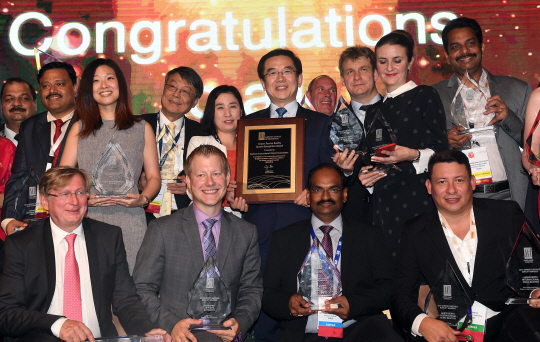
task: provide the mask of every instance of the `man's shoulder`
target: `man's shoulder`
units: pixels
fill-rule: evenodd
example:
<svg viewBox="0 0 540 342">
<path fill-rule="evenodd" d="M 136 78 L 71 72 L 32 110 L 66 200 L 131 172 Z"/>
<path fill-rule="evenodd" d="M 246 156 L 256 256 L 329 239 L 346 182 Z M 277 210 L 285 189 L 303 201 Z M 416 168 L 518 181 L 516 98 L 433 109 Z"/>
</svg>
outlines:
<svg viewBox="0 0 540 342">
<path fill-rule="evenodd" d="M 297 236 L 307 231 L 308 233 L 311 226 L 311 219 L 306 219 L 304 220 L 298 221 L 287 226 L 272 233 L 272 239 L 278 241 L 283 241 L 281 242 L 290 241 L 291 237 Z"/>
<path fill-rule="evenodd" d="M 489 76 L 495 83 L 502 84 L 506 87 L 506 86 L 511 87 L 520 87 L 525 88 L 529 86 L 529 84 L 528 83 L 517 78 L 511 76 L 501 75 L 494 75 L 490 73 L 489 72 Z"/>
<path fill-rule="evenodd" d="M 405 228 L 404 232 L 406 231 L 410 234 L 415 234 L 423 230 L 425 226 L 429 223 L 429 224 L 434 225 L 432 224 L 440 225 L 440 221 L 438 217 L 438 212 L 436 208 L 434 208 L 409 220 L 405 224 Z"/>
<path fill-rule="evenodd" d="M 47 115 L 47 111 L 45 111 L 30 117 L 24 120 L 21 124 L 21 129 L 24 130 L 24 128 L 33 127 L 39 122 L 45 120 L 46 120 Z"/>
<path fill-rule="evenodd" d="M 515 201 L 511 200 L 502 200 L 483 198 L 473 198 L 473 208 L 481 210 L 488 212 L 491 216 L 495 217 L 502 216 L 507 216 L 514 210 L 521 211 L 520 207 Z"/>
<path fill-rule="evenodd" d="M 268 107 L 252 113 L 246 116 L 245 119 L 253 119 L 266 118 L 270 118 L 269 113 L 270 109 L 269 108 L 271 107 Z"/>
<path fill-rule="evenodd" d="M 322 113 L 311 110 L 312 109 L 305 108 L 299 105 L 297 112 L 297 117 L 299 113 L 307 118 L 323 122 L 327 121 L 329 118 L 329 116 Z"/>
<path fill-rule="evenodd" d="M 449 87 L 450 78 L 448 78 L 432 85 L 431 87 L 438 91 L 440 93 L 444 91 Z"/>
</svg>

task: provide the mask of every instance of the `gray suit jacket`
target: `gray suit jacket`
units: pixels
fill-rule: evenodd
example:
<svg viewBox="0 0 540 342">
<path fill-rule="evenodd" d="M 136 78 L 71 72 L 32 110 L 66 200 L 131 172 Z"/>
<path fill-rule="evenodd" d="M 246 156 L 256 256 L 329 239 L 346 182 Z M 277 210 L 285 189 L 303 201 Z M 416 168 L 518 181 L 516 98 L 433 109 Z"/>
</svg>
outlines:
<svg viewBox="0 0 540 342">
<path fill-rule="evenodd" d="M 204 264 L 204 259 L 199 232 L 192 204 L 170 215 L 151 221 L 138 254 L 133 275 L 138 294 L 145 306 L 152 321 L 170 333 L 179 320 L 190 317 L 186 314 L 188 293 Z M 259 315 L 263 291 L 257 231 L 255 226 L 223 210 L 216 262 L 223 280 L 231 292 L 232 301 L 230 318 L 235 318 L 239 323 L 244 341 L 251 327 Z"/>
<path fill-rule="evenodd" d="M 524 210 L 526 193 L 529 180 L 528 176 L 522 166 L 520 147 L 522 147 L 523 141 L 524 120 L 527 103 L 532 90 L 529 84 L 515 78 L 506 76 L 493 75 L 486 70 L 488 77 L 489 88 L 491 96 L 499 95 L 502 99 L 508 108 L 508 114 L 505 119 L 495 124 L 497 145 L 505 168 L 510 187 L 511 198 L 519 204 L 522 210 Z M 453 127 L 450 109 L 450 105 L 459 87 L 459 81 L 455 74 L 447 79 L 432 86 L 437 90 L 444 105 L 448 131 Z"/>
</svg>

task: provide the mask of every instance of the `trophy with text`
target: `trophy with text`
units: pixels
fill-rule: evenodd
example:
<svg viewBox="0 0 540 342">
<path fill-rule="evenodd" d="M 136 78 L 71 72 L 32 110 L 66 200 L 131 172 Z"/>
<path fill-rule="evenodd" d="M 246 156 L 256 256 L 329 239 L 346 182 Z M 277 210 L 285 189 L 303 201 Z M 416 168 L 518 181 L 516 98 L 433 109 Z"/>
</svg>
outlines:
<svg viewBox="0 0 540 342">
<path fill-rule="evenodd" d="M 151 335 L 149 336 L 127 336 L 113 337 L 95 338 L 95 341 L 104 342 L 161 342 L 166 340 L 160 335 Z"/>
<path fill-rule="evenodd" d="M 92 171 L 92 184 L 97 191 L 97 195 L 104 197 L 126 197 L 127 193 L 132 189 L 134 182 L 133 172 L 129 162 L 122 148 L 115 138 L 113 137 L 106 146 L 99 160 L 94 167 Z"/>
<path fill-rule="evenodd" d="M 529 304 L 529 296 L 532 291 L 540 288 L 540 237 L 531 228 L 527 222 L 525 222 L 515 242 L 509 259 L 506 266 L 507 284 L 520 298 L 511 298 L 507 300 L 506 304 Z"/>
<path fill-rule="evenodd" d="M 33 168 L 31 168 L 28 175 L 24 180 L 20 188 L 14 190 L 18 194 L 16 200 L 15 198 L 14 206 L 16 214 L 16 219 L 27 224 L 37 221 L 40 217 L 36 217 L 36 212 L 37 206 L 39 202 L 38 193 L 38 188 L 39 178 L 36 174 Z M 24 205 L 19 208 L 19 202 L 25 203 Z M 27 198 L 25 201 L 23 194 L 27 193 Z M 36 185 L 29 185 L 34 184 Z"/>
<path fill-rule="evenodd" d="M 366 158 L 364 158 L 364 164 L 369 165 L 372 163 L 370 157 L 376 156 L 379 157 L 386 157 L 381 151 L 392 151 L 396 148 L 397 137 L 382 113 L 379 108 L 377 111 L 367 130 L 366 137 L 366 147 L 367 149 Z M 362 173 L 381 172 L 388 174 L 402 171 L 401 169 L 394 164 L 375 164 L 372 169 L 363 170 Z"/>
<path fill-rule="evenodd" d="M 343 152 L 346 148 L 350 151 L 354 151 L 358 154 L 363 154 L 363 145 L 365 137 L 363 125 L 354 113 L 354 111 L 341 96 L 334 112 L 330 128 L 330 138 L 332 146 L 340 152 Z"/>
<path fill-rule="evenodd" d="M 209 256 L 188 294 L 188 304 L 187 313 L 191 318 L 203 320 L 203 324 L 193 325 L 190 326 L 189 330 L 230 330 L 230 327 L 224 327 L 222 323 L 231 312 L 231 293 L 221 278 L 219 272 L 212 256 Z"/>
</svg>

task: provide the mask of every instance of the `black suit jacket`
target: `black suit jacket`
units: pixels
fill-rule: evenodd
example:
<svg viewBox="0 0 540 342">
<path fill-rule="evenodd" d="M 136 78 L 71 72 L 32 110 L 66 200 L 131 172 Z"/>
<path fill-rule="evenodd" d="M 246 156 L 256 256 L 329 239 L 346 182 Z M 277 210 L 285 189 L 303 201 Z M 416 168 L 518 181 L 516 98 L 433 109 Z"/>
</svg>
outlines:
<svg viewBox="0 0 540 342">
<path fill-rule="evenodd" d="M 484 199 L 475 198 L 473 204 L 478 240 L 474 269 L 472 287 L 470 287 L 458 268 L 443 231 L 436 208 L 408 222 L 401 238 L 400 249 L 397 259 L 392 298 L 393 317 L 401 320 L 403 328 L 409 333 L 414 319 L 424 311 L 417 305 L 419 287 L 423 279 L 430 287 L 435 285 L 448 259 L 451 264 L 468 295 L 494 311 L 501 311 L 506 307 L 505 300 L 516 295 L 506 284 L 506 264 L 517 236 L 525 220 L 523 213 L 516 202 Z"/>
<path fill-rule="evenodd" d="M 25 204 L 30 203 L 35 203 L 35 199 L 28 199 L 29 187 L 37 186 L 37 181 L 45 172 L 46 167 L 51 145 L 51 125 L 47 120 L 47 112 L 42 112 L 22 122 L 19 131 L 19 137 L 17 149 L 15 155 L 10 178 L 6 184 L 4 203 L 2 211 L 2 220 L 6 218 L 13 218 L 21 220 L 24 213 Z M 66 139 L 74 121 L 70 120 L 63 140 L 59 147 L 59 153 L 55 166 L 59 164 L 62 156 Z"/>
<path fill-rule="evenodd" d="M 9 337 L 18 337 L 34 331 L 52 334 L 51 326 L 60 316 L 47 314 L 55 291 L 56 273 L 54 248 L 49 217 L 34 223 L 21 232 L 11 235 L 6 239 L 5 246 L 7 256 L 3 274 L 0 281 L 0 334 Z M 148 316 L 142 303 L 137 296 L 135 287 L 127 266 L 125 249 L 120 228 L 90 219 L 84 219 L 83 224 L 95 307 L 102 336 L 118 336 L 112 321 L 111 306 L 128 334 L 143 334 L 153 329 L 153 325 Z"/>
<path fill-rule="evenodd" d="M 386 247 L 382 231 L 377 227 L 343 219 L 342 251 L 341 262 L 342 290 L 349 303 L 350 309 L 349 319 L 355 319 L 363 316 L 377 314 L 390 307 L 390 292 L 392 284 L 392 264 L 390 255 Z M 281 322 L 279 341 L 302 341 L 308 317 L 291 317 L 288 305 L 290 297 L 297 292 L 297 274 L 310 248 L 310 232 L 311 222 L 309 218 L 291 225 L 273 233 L 263 280 L 264 291 L 262 305 L 264 311 Z"/>
<path fill-rule="evenodd" d="M 186 154 L 187 148 L 189 144 L 190 139 L 194 136 L 198 136 L 202 135 L 201 130 L 201 124 L 184 116 L 185 121 L 185 136 L 183 154 L 183 160 L 185 164 L 186 158 Z M 178 210 L 187 207 L 191 201 L 187 195 L 182 195 L 174 194 Z M 140 116 L 151 125 L 154 131 L 154 134 L 156 134 L 157 127 L 157 119 L 158 113 L 151 114 L 145 114 Z"/>
<path fill-rule="evenodd" d="M 307 186 L 307 178 L 310 170 L 322 163 L 332 163 L 332 150 L 329 139 L 329 133 L 331 117 L 325 115 L 302 107 L 299 105 L 296 116 L 305 118 L 305 153 L 304 174 L 305 186 Z M 296 221 L 310 217 L 311 213 L 309 209 L 304 207 L 293 204 L 255 204 L 249 206 L 248 212 L 244 214 L 244 219 L 257 226 L 260 245 L 269 239 L 273 231 L 280 229 Z M 247 119 L 251 119 L 270 118 L 270 107 L 254 113 L 247 116 Z"/>
</svg>

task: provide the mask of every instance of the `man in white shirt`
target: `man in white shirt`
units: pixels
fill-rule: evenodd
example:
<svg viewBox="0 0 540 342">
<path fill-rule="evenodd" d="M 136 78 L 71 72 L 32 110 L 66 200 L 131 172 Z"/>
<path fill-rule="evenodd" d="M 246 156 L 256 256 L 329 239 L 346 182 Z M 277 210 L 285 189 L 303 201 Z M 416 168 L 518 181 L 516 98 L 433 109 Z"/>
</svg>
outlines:
<svg viewBox="0 0 540 342">
<path fill-rule="evenodd" d="M 438 152 L 431 157 L 428 167 L 429 179 L 425 182 L 437 208 L 410 221 L 403 232 L 395 272 L 392 306 L 395 310 L 391 315 L 401 323 L 402 327 L 414 336 L 422 336 L 428 341 L 457 341 L 458 332 L 442 321 L 427 316 L 418 305 L 418 288 L 424 282 L 432 288 L 436 286 L 448 260 L 469 298 L 475 300 L 472 308 L 475 324 L 485 327 L 485 341 L 532 341 L 527 338 L 537 335 L 540 324 L 540 300 L 533 300 L 530 305 L 505 305 L 506 299 L 518 296 L 506 285 L 506 263 L 525 218 L 516 202 L 473 198 L 473 191 L 476 186 L 467 157 L 460 151 L 451 150 Z M 540 298 L 540 290 L 530 292 L 530 298 Z"/>
<path fill-rule="evenodd" d="M 312 105 L 315 111 L 331 116 L 333 115 L 336 106 L 337 100 L 337 86 L 334 80 L 330 76 L 324 75 L 320 75 L 316 77 L 309 83 L 308 88 L 306 95 L 309 101 Z"/>
<path fill-rule="evenodd" d="M 14 77 L 6 80 L 3 84 L 0 93 L 0 97 L 2 112 L 5 123 L 0 130 L 0 136 L 8 138 L 17 146 L 18 142 L 17 137 L 21 123 L 28 118 L 34 115 L 37 109 L 37 95 L 33 86 L 22 78 Z"/>
<path fill-rule="evenodd" d="M 87 210 L 87 199 L 91 183 L 89 176 L 83 170 L 62 166 L 51 169 L 44 174 L 39 183 L 41 202 L 51 217 L 36 222 L 10 237 L 5 244 L 6 262 L 0 284 L 0 334 L 6 337 L 7 341 L 59 341 L 76 342 L 94 339 L 103 336 L 116 336 L 117 332 L 112 322 L 111 308 L 129 334 L 142 334 L 163 335 L 167 341 L 171 340 L 164 330 L 155 329 L 137 296 L 133 280 L 129 274 L 121 231 L 119 227 L 84 218 Z"/>
</svg>

